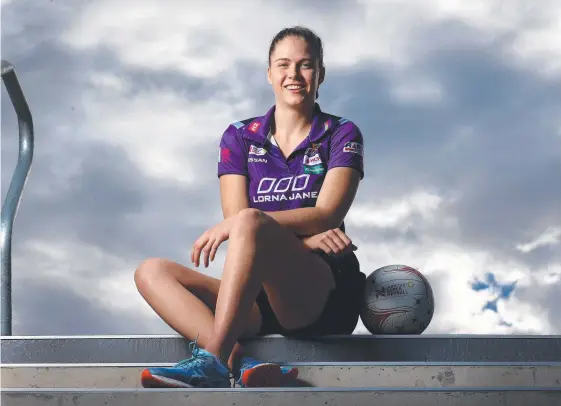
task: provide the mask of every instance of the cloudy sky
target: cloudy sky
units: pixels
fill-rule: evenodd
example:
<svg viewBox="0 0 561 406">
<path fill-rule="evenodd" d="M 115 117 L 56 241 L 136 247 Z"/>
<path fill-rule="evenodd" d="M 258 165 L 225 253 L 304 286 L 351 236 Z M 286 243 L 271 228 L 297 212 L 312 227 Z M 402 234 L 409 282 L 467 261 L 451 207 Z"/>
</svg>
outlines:
<svg viewBox="0 0 561 406">
<path fill-rule="evenodd" d="M 314 29 L 324 40 L 327 75 L 319 101 L 324 110 L 351 119 L 362 128 L 366 141 L 366 175 L 347 221 L 349 234 L 360 250 L 356 251 L 366 275 L 384 265 L 400 263 L 417 267 L 429 278 L 436 295 L 436 315 L 426 333 L 521 334 L 561 334 L 561 164 L 561 9 L 558 0 L 404 1 L 263 1 L 63 0 L 2 0 L 2 58 L 13 62 L 32 110 L 36 133 L 34 164 L 19 212 L 13 238 L 14 335 L 79 334 L 168 334 L 174 332 L 159 320 L 137 292 L 133 282 L 133 270 L 145 257 L 162 256 L 187 264 L 194 239 L 221 218 L 216 171 L 217 144 L 228 123 L 264 113 L 274 100 L 265 76 L 269 40 L 282 28 L 300 23 Z M 2 88 L 2 198 L 6 193 L 17 156 L 17 126 L 11 104 Z M 225 245 L 211 267 L 202 271 L 220 277 Z"/>
</svg>

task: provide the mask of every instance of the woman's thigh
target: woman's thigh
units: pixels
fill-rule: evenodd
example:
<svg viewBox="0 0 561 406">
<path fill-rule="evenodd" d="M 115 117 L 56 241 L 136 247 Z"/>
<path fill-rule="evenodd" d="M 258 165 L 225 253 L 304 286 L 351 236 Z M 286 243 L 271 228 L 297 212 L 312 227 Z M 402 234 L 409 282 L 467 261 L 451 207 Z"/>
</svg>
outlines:
<svg viewBox="0 0 561 406">
<path fill-rule="evenodd" d="M 176 281 L 198 298 L 209 308 L 214 312 L 216 308 L 216 304 L 221 284 L 221 280 L 202 273 L 176 262 L 170 260 L 158 258 L 146 260 L 144 266 L 150 269 L 150 278 L 155 279 L 170 278 Z M 261 326 L 262 320 L 259 308 L 256 303 L 252 308 L 249 316 L 247 326 L 244 335 L 253 335 L 257 333 Z"/>
<path fill-rule="evenodd" d="M 328 263 L 335 277 L 337 287 L 330 295 L 319 317 L 301 328 L 287 328 L 280 323 L 273 310 L 266 292 L 261 292 L 257 301 L 263 314 L 263 324 L 260 334 L 282 334 L 286 336 L 306 337 L 339 334 L 351 334 L 356 328 L 363 303 L 363 295 L 365 276 L 360 270 L 358 260 L 354 254 L 349 254 L 344 257 L 332 257 L 324 254 L 320 254 L 324 261 Z"/>
<path fill-rule="evenodd" d="M 336 287 L 335 278 L 329 264 L 318 255 L 306 248 L 302 241 L 293 232 L 282 226 L 269 216 L 262 213 L 264 225 L 261 235 L 265 236 L 259 248 L 263 250 L 261 258 L 265 258 L 267 270 L 264 274 L 263 287 L 267 295 L 271 307 L 282 327 L 286 329 L 295 329 L 307 326 L 317 320 L 323 311 L 330 294 Z"/>
</svg>

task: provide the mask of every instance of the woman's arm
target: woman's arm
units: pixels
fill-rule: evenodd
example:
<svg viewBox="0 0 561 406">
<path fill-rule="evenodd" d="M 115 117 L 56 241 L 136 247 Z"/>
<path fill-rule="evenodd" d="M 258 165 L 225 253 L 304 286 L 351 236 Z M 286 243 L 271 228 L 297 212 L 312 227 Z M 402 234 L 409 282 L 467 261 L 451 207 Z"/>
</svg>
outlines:
<svg viewBox="0 0 561 406">
<path fill-rule="evenodd" d="M 249 207 L 247 177 L 242 175 L 232 174 L 220 176 L 220 187 L 221 203 L 224 219 L 226 219 L 237 214 L 242 210 Z"/>
<path fill-rule="evenodd" d="M 330 158 L 328 163 L 326 176 L 314 207 L 266 213 L 282 225 L 287 227 L 300 236 L 309 236 L 317 234 L 339 227 L 343 221 L 353 202 L 360 182 L 364 174 L 363 165 L 363 137 L 358 127 L 349 121 L 341 127 L 332 137 L 330 145 Z M 244 155 L 245 149 L 236 135 L 234 127 L 230 126 L 225 133 L 221 141 L 221 158 L 219 162 L 219 174 L 223 215 L 225 219 L 237 214 L 242 210 L 249 207 L 247 168 L 247 161 Z"/>
<path fill-rule="evenodd" d="M 281 224 L 287 227 L 300 236 L 308 236 L 318 234 L 339 227 L 350 208 L 357 192 L 361 176 L 357 170 L 347 167 L 337 167 L 328 171 L 317 200 L 315 207 L 304 208 L 275 212 L 267 212 L 267 214 Z"/>
<path fill-rule="evenodd" d="M 363 148 L 364 140 L 360 130 L 352 121 L 347 121 L 331 136 L 330 149 L 330 155 L 327 165 L 327 172 L 318 197 L 315 207 L 303 208 L 272 213 L 267 213 L 277 221 L 301 236 L 308 236 L 317 234 L 340 227 L 355 198 L 360 180 L 364 177 Z"/>
<path fill-rule="evenodd" d="M 315 207 L 295 209 L 291 210 L 266 213 L 278 222 L 294 231 L 298 235 L 306 236 L 318 234 L 339 227 L 351 206 L 357 191 L 360 180 L 360 175 L 355 169 L 340 167 L 331 170 L 327 173 Z M 223 215 L 225 219 L 237 214 L 242 210 L 249 207 L 249 203 L 247 191 L 247 177 L 240 175 L 223 175 L 220 179 L 220 190 Z"/>
<path fill-rule="evenodd" d="M 238 132 L 237 126 L 231 124 L 224 132 L 220 141 L 220 153 L 218 163 L 218 174 L 220 186 L 220 193 L 222 210 L 224 219 L 234 216 L 242 210 L 249 207 L 248 186 L 247 150 L 247 148 Z"/>
</svg>

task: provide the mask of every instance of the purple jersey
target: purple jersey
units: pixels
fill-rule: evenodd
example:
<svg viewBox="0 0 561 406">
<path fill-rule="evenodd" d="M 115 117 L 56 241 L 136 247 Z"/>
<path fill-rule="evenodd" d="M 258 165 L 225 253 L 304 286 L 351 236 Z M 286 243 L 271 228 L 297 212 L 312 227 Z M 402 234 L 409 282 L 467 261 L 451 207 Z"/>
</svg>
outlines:
<svg viewBox="0 0 561 406">
<path fill-rule="evenodd" d="M 315 206 L 318 195 L 328 170 L 335 167 L 350 167 L 359 171 L 361 180 L 364 176 L 363 165 L 363 137 L 358 127 L 351 121 L 322 112 L 317 103 L 310 135 L 285 159 L 270 132 L 275 107 L 274 106 L 263 116 L 248 119 L 231 124 L 224 133 L 221 140 L 218 164 L 218 176 L 229 174 L 245 175 L 249 181 L 249 206 L 264 211 L 278 211 Z"/>
</svg>

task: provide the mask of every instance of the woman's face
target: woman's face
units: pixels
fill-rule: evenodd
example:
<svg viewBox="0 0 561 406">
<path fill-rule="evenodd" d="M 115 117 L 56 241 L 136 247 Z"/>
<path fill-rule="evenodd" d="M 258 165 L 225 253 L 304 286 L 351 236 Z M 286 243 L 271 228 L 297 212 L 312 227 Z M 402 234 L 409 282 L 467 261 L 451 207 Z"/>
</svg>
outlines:
<svg viewBox="0 0 561 406">
<path fill-rule="evenodd" d="M 318 62 L 316 56 L 311 53 L 308 44 L 304 39 L 297 37 L 289 36 L 278 42 L 270 58 L 270 66 L 268 70 L 268 81 L 272 85 L 277 105 L 281 103 L 288 106 L 295 107 L 314 103 L 317 90 L 324 77 L 324 70 L 318 66 Z"/>
</svg>

